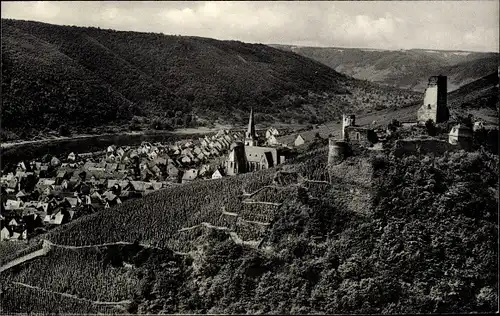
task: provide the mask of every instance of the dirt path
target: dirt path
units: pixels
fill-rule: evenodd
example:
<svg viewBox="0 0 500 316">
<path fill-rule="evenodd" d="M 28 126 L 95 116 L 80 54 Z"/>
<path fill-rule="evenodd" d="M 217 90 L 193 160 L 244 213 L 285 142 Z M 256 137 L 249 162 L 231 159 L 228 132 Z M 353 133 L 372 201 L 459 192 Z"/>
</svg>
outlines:
<svg viewBox="0 0 500 316">
<path fill-rule="evenodd" d="M 38 257 L 43 256 L 49 253 L 52 247 L 56 247 L 66 249 L 76 249 L 91 248 L 112 246 L 119 245 L 134 245 L 134 243 L 126 242 L 122 242 L 106 243 L 95 245 L 73 246 L 56 244 L 44 239 L 42 245 L 42 249 L 37 250 L 25 255 L 8 262 L 0 267 L 0 273 L 6 270 Z M 145 248 L 162 249 L 145 244 L 137 244 L 140 246 Z"/>
<path fill-rule="evenodd" d="M 90 248 L 103 247 L 119 245 L 134 245 L 134 243 L 128 242 L 118 241 L 120 242 L 106 243 L 94 245 L 73 246 L 69 245 L 65 245 L 55 244 L 47 240 L 44 240 L 44 242 L 50 245 L 50 246 L 67 249 L 77 249 Z M 139 243 L 138 245 L 142 247 L 147 248 L 162 249 L 157 247 L 156 247 L 145 244 L 143 244 Z"/>
</svg>

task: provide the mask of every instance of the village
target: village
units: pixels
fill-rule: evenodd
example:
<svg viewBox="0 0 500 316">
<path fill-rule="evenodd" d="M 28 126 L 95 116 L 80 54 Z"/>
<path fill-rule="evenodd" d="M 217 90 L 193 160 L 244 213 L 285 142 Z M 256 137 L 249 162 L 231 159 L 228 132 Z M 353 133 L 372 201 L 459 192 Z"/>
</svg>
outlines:
<svg viewBox="0 0 500 316">
<path fill-rule="evenodd" d="M 221 178 L 225 173 L 223 168 L 224 158 L 231 144 L 239 139 L 241 135 L 225 130 L 211 136 L 206 136 L 197 140 L 185 140 L 170 144 L 144 142 L 138 147 L 123 146 L 125 147 L 108 146 L 105 151 L 89 153 L 70 153 L 67 157 L 59 158 L 46 155 L 38 160 L 19 162 L 14 170 L 7 170 L 0 178 L 2 197 L 0 220 L 2 224 L 0 241 L 25 241 L 38 234 L 71 221 L 81 216 L 119 204 L 128 199 L 137 198 L 163 188 L 196 180 Z"/>
<path fill-rule="evenodd" d="M 449 113 L 446 103 L 446 76 L 432 76 L 429 81 L 423 104 L 418 110 L 416 122 L 392 122 L 385 128 L 375 128 L 356 125 L 356 115 L 342 115 L 342 129 L 334 131 L 316 128 L 283 136 L 275 127 L 269 127 L 263 136 L 257 135 L 252 110 L 250 113 L 247 130 L 244 134 L 223 129 L 214 135 L 195 140 L 189 139 L 169 144 L 143 142 L 140 146 L 134 147 L 129 146 L 119 147 L 112 145 L 102 152 L 86 153 L 71 153 L 63 159 L 46 155 L 38 160 L 19 162 L 15 170 L 7 170 L 0 178 L 2 197 L 0 220 L 1 224 L 0 241 L 25 241 L 52 228 L 69 222 L 81 216 L 112 207 L 129 199 L 138 198 L 160 189 L 200 180 L 211 180 L 274 167 L 287 161 L 319 140 L 329 140 L 328 164 L 340 162 L 350 154 L 352 145 L 360 146 L 370 150 L 381 151 L 385 142 L 397 129 L 404 130 L 419 129 L 420 134 L 425 131 L 430 120 L 434 124 L 448 121 Z M 444 151 L 458 149 L 469 150 L 472 146 L 473 132 L 484 128 L 481 122 L 474 122 L 473 127 L 460 124 L 452 127 L 447 136 L 448 140 L 427 136 L 400 140 L 398 145 L 402 151 L 416 152 L 420 150 L 433 151 Z"/>
<path fill-rule="evenodd" d="M 14 170 L 4 170 L 0 179 L 2 194 L 0 218 L 0 241 L 24 241 L 46 231 L 102 209 L 106 209 L 132 198 L 138 198 L 160 189 L 193 181 L 217 179 L 227 175 L 227 155 L 242 138 L 242 133 L 220 130 L 216 134 L 195 140 L 187 139 L 170 144 L 144 142 L 139 146 L 109 146 L 103 151 L 87 153 L 71 153 L 66 157 L 46 156 L 30 161 L 20 161 Z M 265 132 L 266 142 L 270 146 L 280 146 L 277 138 L 280 134 L 276 128 L 271 127 Z"/>
</svg>

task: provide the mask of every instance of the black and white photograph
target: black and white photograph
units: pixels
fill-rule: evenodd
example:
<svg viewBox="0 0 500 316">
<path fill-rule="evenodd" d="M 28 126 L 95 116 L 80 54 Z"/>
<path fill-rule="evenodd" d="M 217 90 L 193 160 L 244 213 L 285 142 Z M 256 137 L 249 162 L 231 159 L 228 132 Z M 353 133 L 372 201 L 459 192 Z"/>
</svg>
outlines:
<svg viewBox="0 0 500 316">
<path fill-rule="evenodd" d="M 417 314 L 490 314 L 499 312 L 499 50 L 499 0 L 458 1 L 1 1 L 0 232 L 0 315 L 34 315 L 275 314 L 394 315 Z"/>
</svg>

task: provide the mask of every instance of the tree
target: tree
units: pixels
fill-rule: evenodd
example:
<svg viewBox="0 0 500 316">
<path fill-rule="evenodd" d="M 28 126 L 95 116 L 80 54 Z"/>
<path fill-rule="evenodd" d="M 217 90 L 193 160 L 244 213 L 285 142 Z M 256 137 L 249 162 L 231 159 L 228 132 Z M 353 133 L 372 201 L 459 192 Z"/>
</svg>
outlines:
<svg viewBox="0 0 500 316">
<path fill-rule="evenodd" d="M 461 120 L 461 123 L 468 127 L 469 128 L 473 128 L 473 123 L 472 116 L 470 113 L 469 115 Z"/>
<path fill-rule="evenodd" d="M 151 121 L 151 125 L 150 125 L 152 129 L 159 130 L 163 129 L 162 123 L 159 118 L 155 118 Z"/>
<path fill-rule="evenodd" d="M 140 124 L 138 118 L 134 116 L 131 121 L 131 122 L 129 126 L 130 130 L 140 130 Z"/>
<path fill-rule="evenodd" d="M 62 136 L 70 136 L 71 134 L 71 133 L 68 126 L 66 124 L 62 124 L 59 128 L 59 135 Z"/>
</svg>

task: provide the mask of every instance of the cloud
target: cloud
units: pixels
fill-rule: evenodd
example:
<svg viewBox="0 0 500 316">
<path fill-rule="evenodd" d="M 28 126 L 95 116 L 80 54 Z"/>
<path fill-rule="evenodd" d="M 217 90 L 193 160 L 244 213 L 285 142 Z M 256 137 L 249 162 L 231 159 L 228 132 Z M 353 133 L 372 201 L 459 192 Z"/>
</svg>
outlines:
<svg viewBox="0 0 500 316">
<path fill-rule="evenodd" d="M 498 51 L 498 1 L 407 1 L 385 2 L 371 1 L 367 2 L 331 1 L 305 1 L 289 2 L 285 1 L 239 2 L 224 1 L 210 2 L 182 2 L 132 1 L 114 2 L 97 1 L 87 2 L 42 1 L 38 2 L 1 2 L 2 18 L 34 20 L 55 24 L 89 26 L 122 30 L 198 36 L 258 43 L 277 43 L 301 45 L 355 47 L 397 49 L 404 48 L 454 49 L 488 51 Z"/>
</svg>

